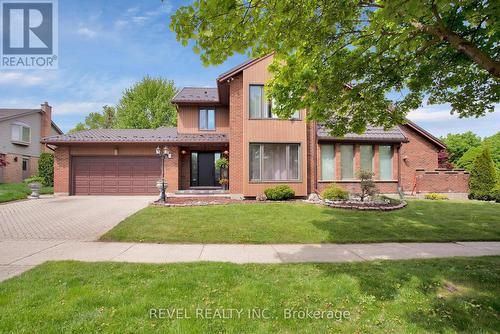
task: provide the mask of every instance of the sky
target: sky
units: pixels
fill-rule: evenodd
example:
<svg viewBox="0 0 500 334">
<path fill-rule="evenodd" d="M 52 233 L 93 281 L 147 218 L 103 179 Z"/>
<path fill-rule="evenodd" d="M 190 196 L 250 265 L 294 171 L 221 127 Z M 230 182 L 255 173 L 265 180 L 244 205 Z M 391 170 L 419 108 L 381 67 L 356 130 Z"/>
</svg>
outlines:
<svg viewBox="0 0 500 334">
<path fill-rule="evenodd" d="M 37 108 L 46 100 L 53 106 L 53 119 L 64 132 L 71 129 L 90 112 L 100 111 L 103 105 L 116 105 L 123 91 L 147 75 L 173 80 L 178 87 L 189 86 L 214 87 L 216 77 L 228 69 L 246 60 L 246 55 L 236 55 L 219 66 L 204 67 L 198 56 L 188 47 L 183 47 L 175 38 L 175 34 L 169 30 L 170 17 L 176 9 L 188 1 L 158 0 L 85 0 L 59 0 L 59 68 L 55 70 L 0 70 L 0 108 Z M 500 130 L 500 105 L 495 112 L 481 118 L 460 119 L 450 114 L 450 107 L 446 105 L 423 106 L 407 116 L 435 135 L 440 136 L 452 133 L 472 131 L 483 137 L 491 135 Z"/>
</svg>

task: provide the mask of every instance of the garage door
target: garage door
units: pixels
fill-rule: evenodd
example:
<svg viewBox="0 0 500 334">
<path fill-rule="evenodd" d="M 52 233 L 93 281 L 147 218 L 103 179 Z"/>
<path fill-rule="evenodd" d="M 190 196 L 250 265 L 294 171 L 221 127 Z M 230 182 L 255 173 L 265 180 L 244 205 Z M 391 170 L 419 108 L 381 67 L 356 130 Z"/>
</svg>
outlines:
<svg viewBox="0 0 500 334">
<path fill-rule="evenodd" d="M 114 195 L 118 194 L 129 195 L 134 195 L 157 194 L 156 182 L 161 177 L 160 163 L 159 159 L 155 157 L 121 157 L 113 156 L 111 157 L 73 157 L 72 163 L 73 169 L 73 194 L 78 195 Z"/>
</svg>

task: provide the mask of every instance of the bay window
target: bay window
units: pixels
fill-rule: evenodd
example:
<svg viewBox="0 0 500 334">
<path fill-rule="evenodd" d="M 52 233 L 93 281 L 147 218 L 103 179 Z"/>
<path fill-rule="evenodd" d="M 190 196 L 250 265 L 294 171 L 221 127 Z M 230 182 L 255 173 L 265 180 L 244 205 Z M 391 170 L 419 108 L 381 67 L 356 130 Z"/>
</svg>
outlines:
<svg viewBox="0 0 500 334">
<path fill-rule="evenodd" d="M 328 180 L 335 180 L 335 144 L 323 144 L 320 146 L 321 160 L 321 180 L 327 181 Z"/>
<path fill-rule="evenodd" d="M 379 148 L 379 171 L 380 177 L 379 175 L 380 180 L 392 180 L 392 146 L 388 145 L 380 145 Z"/>
<path fill-rule="evenodd" d="M 371 145 L 360 145 L 360 169 L 364 171 L 367 171 L 372 172 L 373 170 L 373 146 Z"/>
<path fill-rule="evenodd" d="M 340 146 L 341 158 L 341 179 L 344 180 L 350 180 L 354 179 L 354 146 L 352 145 L 342 145 Z"/>
<path fill-rule="evenodd" d="M 250 181 L 273 181 L 300 180 L 300 144 L 250 144 L 249 156 L 250 158 Z"/>
</svg>

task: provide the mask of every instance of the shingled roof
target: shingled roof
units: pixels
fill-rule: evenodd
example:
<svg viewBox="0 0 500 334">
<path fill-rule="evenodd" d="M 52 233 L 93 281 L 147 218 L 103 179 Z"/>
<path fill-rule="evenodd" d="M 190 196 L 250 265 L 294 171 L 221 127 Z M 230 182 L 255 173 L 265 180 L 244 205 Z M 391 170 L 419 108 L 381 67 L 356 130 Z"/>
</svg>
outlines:
<svg viewBox="0 0 500 334">
<path fill-rule="evenodd" d="M 180 90 L 172 100 L 173 103 L 198 103 L 202 102 L 215 103 L 219 102 L 218 92 L 217 88 L 190 87 L 189 87 L 185 87 Z"/>
<path fill-rule="evenodd" d="M 350 140 L 354 141 L 387 142 L 404 142 L 408 140 L 404 135 L 398 125 L 391 129 L 385 131 L 383 127 L 368 126 L 366 131 L 362 134 L 350 133 L 347 134 L 343 137 L 335 137 L 330 135 L 328 129 L 323 125 L 317 125 L 317 133 L 318 139 L 329 140 L 342 140 L 346 141 Z"/>
<path fill-rule="evenodd" d="M 78 143 L 226 143 L 230 140 L 227 134 L 179 134 L 176 128 L 160 128 L 156 129 L 103 129 L 87 130 L 69 134 L 47 137 L 42 139 L 43 143 L 51 144 Z"/>
</svg>

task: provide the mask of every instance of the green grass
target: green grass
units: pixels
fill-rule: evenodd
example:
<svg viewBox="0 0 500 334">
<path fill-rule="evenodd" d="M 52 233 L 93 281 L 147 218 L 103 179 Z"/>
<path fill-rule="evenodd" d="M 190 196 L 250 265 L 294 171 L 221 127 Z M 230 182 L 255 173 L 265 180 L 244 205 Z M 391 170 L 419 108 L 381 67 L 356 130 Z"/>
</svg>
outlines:
<svg viewBox="0 0 500 334">
<path fill-rule="evenodd" d="M 277 333 L 325 333 L 329 332 L 362 333 L 433 333 L 472 332 L 493 333 L 500 329 L 500 257 L 484 257 L 338 264 L 243 265 L 212 263 L 170 264 L 166 265 L 109 263 L 48 262 L 18 277 L 0 284 L 0 333 L 93 333 L 97 332 L 118 333 Z M 302 310 L 309 310 L 349 312 L 341 322 L 330 319 L 284 319 L 285 309 Z M 207 320 L 196 317 L 196 308 L 213 310 L 223 308 L 244 309 L 241 318 Z M 150 309 L 183 309 L 190 319 L 150 319 Z M 248 319 L 247 311 L 255 308 L 266 309 L 270 319 Z"/>
<path fill-rule="evenodd" d="M 32 193 L 29 188 L 26 184 L 22 183 L 4 183 L 0 185 L 0 203 L 23 199 L 28 198 L 26 197 Z M 42 187 L 40 194 L 53 194 L 53 187 Z"/>
<path fill-rule="evenodd" d="M 407 241 L 430 241 L 500 240 L 500 204 L 471 201 L 453 201 L 441 202 L 411 200 L 406 208 L 390 212 L 358 211 L 337 209 L 300 203 L 246 204 L 235 204 L 220 206 L 160 208 L 156 207 L 148 207 L 129 217 L 103 236 L 102 240 L 155 242 L 218 243 L 341 243 Z"/>
</svg>

